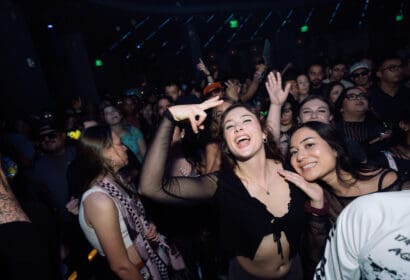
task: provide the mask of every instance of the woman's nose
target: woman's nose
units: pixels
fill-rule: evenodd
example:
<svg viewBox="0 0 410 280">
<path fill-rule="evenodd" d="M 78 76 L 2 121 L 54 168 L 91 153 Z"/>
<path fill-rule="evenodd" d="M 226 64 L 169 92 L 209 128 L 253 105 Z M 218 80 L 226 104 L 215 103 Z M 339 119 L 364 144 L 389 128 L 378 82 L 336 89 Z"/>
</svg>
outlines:
<svg viewBox="0 0 410 280">
<path fill-rule="evenodd" d="M 298 162 L 300 162 L 306 157 L 306 153 L 302 150 L 300 150 L 297 152 L 297 156 L 296 158 Z"/>
</svg>

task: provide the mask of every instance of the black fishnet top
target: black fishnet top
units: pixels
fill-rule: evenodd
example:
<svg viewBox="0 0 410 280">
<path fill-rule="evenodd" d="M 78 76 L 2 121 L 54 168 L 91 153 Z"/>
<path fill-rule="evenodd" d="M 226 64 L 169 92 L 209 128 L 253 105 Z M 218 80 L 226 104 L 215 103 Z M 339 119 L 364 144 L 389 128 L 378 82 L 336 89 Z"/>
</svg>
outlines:
<svg viewBox="0 0 410 280">
<path fill-rule="evenodd" d="M 307 219 L 304 213 L 303 208 L 306 197 L 295 185 L 289 185 L 291 198 L 288 213 L 282 217 L 276 219 L 259 200 L 251 197 L 240 180 L 232 171 L 227 170 L 197 177 L 173 177 L 163 180 L 166 159 L 174 127 L 172 116 L 167 112 L 168 118 L 164 118 L 160 125 L 150 148 L 146 155 L 140 177 L 139 190 L 141 194 L 146 195 L 159 202 L 171 202 L 179 204 L 192 202 L 194 200 L 214 199 L 219 209 L 221 235 L 220 240 L 225 252 L 231 256 L 243 256 L 253 259 L 263 237 L 273 233 L 275 240 L 278 244 L 278 253 L 281 254 L 280 234 L 283 230 L 289 242 L 291 258 L 298 252 L 302 233 L 306 232 L 313 247 L 315 238 L 326 238 L 327 230 L 317 218 Z M 318 249 L 316 255 L 320 256 L 321 248 L 313 248 L 308 254 L 315 255 L 314 249 Z M 308 219 L 311 226 L 305 231 Z"/>
</svg>

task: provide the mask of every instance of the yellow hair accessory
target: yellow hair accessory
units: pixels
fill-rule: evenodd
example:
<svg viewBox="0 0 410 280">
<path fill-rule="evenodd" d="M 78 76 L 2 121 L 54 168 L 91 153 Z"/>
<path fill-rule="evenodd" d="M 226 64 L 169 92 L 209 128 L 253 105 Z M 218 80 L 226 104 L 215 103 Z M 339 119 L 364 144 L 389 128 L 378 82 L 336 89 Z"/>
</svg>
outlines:
<svg viewBox="0 0 410 280">
<path fill-rule="evenodd" d="M 76 131 L 72 131 L 68 132 L 67 136 L 68 134 L 68 138 L 69 137 L 72 139 L 77 140 L 79 139 L 81 135 L 81 131 L 79 130 L 74 130 Z"/>
</svg>

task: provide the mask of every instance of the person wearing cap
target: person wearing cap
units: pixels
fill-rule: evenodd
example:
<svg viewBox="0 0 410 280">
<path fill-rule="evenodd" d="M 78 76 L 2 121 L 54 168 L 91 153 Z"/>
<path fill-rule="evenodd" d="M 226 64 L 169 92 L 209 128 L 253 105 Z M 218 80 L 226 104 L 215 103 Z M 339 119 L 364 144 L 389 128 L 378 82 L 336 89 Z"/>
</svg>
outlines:
<svg viewBox="0 0 410 280">
<path fill-rule="evenodd" d="M 32 185 L 36 186 L 37 190 L 45 191 L 47 200 L 55 215 L 58 231 L 57 241 L 60 252 L 60 261 L 62 266 L 64 261 L 69 255 L 71 240 L 72 237 L 71 232 L 70 221 L 71 219 L 66 204 L 70 201 L 69 192 L 68 180 L 66 176 L 69 164 L 74 160 L 76 152 L 75 146 L 66 145 L 66 136 L 61 129 L 47 123 L 39 129 L 37 138 L 39 145 L 41 155 L 34 161 L 34 166 L 30 180 Z"/>
<path fill-rule="evenodd" d="M 350 68 L 349 74 L 351 79 L 356 86 L 360 86 L 369 89 L 372 84 L 371 77 L 371 73 L 369 69 L 369 66 L 364 62 L 355 62 Z"/>
<path fill-rule="evenodd" d="M 213 97 L 218 96 L 221 98 L 223 97 L 224 93 L 223 87 L 221 83 L 219 82 L 213 82 L 215 83 L 211 83 L 204 87 L 203 92 L 203 97 L 204 99 L 208 99 Z"/>
<path fill-rule="evenodd" d="M 37 182 L 46 187 L 51 196 L 51 202 L 54 209 L 58 212 L 62 211 L 65 212 L 65 204 L 69 201 L 68 192 L 68 185 L 66 175 L 67 167 L 74 158 L 75 156 L 75 146 L 66 146 L 65 142 L 66 138 L 65 134 L 59 129 L 50 125 L 44 125 L 39 130 L 38 139 L 41 155 L 34 163 L 34 174 L 36 182 Z"/>
</svg>

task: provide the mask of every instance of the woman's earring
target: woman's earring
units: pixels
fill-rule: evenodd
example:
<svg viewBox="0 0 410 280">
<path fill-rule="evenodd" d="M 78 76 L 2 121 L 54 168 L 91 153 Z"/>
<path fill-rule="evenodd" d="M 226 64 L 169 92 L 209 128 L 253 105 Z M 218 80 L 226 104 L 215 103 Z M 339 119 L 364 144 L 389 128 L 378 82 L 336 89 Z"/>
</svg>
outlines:
<svg viewBox="0 0 410 280">
<path fill-rule="evenodd" d="M 266 144 L 267 144 L 267 138 L 263 138 L 263 143 Z"/>
</svg>

